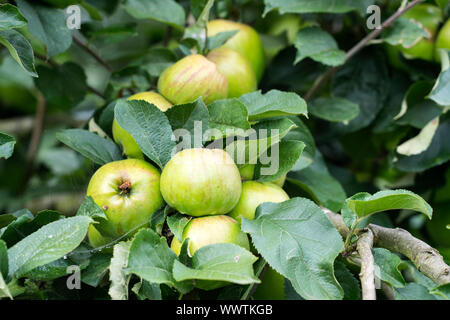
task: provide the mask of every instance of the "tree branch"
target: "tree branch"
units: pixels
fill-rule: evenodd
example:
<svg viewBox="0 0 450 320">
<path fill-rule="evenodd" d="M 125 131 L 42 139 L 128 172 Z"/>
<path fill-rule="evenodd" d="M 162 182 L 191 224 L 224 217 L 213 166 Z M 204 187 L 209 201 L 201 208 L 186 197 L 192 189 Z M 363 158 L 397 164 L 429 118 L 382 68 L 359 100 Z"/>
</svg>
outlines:
<svg viewBox="0 0 450 320">
<path fill-rule="evenodd" d="M 433 248 L 423 241 L 412 236 L 408 231 L 398 228 L 394 229 L 382 227 L 371 223 L 367 228 L 373 232 L 374 240 L 374 246 L 380 247 L 402 254 L 412 261 L 419 271 L 426 275 L 438 285 L 450 283 L 450 267 L 444 261 L 442 257 L 437 250 Z M 346 237 L 349 231 L 340 215 L 333 212 L 325 208 L 321 208 L 328 216 L 330 220 L 344 238 Z"/>
<path fill-rule="evenodd" d="M 385 20 L 379 28 L 374 30 L 361 40 L 353 47 L 346 53 L 345 61 L 347 61 L 362 49 L 372 40 L 378 36 L 382 31 L 388 27 L 403 14 L 424 0 L 415 0 L 402 8 L 402 7 L 386 20 Z M 317 78 L 310 90 L 305 94 L 304 99 L 309 100 L 313 96 L 320 86 L 328 80 L 334 73 L 337 69 L 337 67 L 331 67 L 326 73 L 321 76 Z"/>
<path fill-rule="evenodd" d="M 88 46 L 75 36 L 73 35 L 72 37 L 74 42 L 88 53 L 98 62 L 108 70 L 108 71 L 113 72 L 113 68 L 104 60 L 96 53 L 91 49 Z"/>
<path fill-rule="evenodd" d="M 374 239 L 373 232 L 369 229 L 365 229 L 359 236 L 357 243 L 357 250 L 361 258 L 361 271 L 359 275 L 361 280 L 362 294 L 363 300 L 376 300 L 376 290 L 375 285 L 374 266 L 375 264 L 373 255 L 372 250 Z"/>
</svg>

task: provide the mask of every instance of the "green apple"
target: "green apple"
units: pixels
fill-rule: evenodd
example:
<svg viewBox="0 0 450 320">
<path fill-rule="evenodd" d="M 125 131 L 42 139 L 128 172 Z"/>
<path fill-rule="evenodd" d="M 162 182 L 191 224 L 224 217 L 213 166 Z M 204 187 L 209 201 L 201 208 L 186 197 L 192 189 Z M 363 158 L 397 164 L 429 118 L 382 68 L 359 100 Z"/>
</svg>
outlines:
<svg viewBox="0 0 450 320">
<path fill-rule="evenodd" d="M 143 153 L 136 142 L 133 137 L 118 124 L 114 119 L 112 129 L 114 141 L 121 146 L 123 150 L 125 155 L 130 158 L 144 159 Z M 162 96 L 155 92 L 147 91 L 149 92 L 142 92 L 131 96 L 126 100 L 143 100 L 154 105 L 164 112 L 173 105 Z"/>
<path fill-rule="evenodd" d="M 269 266 L 264 273 L 260 283 L 257 287 L 252 297 L 256 300 L 285 300 L 285 296 L 284 289 L 285 278 Z"/>
<path fill-rule="evenodd" d="M 183 231 L 183 241 L 189 237 L 188 253 L 192 256 L 199 248 L 212 244 L 221 243 L 230 243 L 238 245 L 248 250 L 249 250 L 249 243 L 247 235 L 241 231 L 239 223 L 231 217 L 224 215 L 218 215 L 216 216 L 209 216 L 194 218 L 189 222 Z M 174 237 L 171 244 L 171 248 L 178 256 L 181 248 L 181 242 L 175 237 Z"/>
<path fill-rule="evenodd" d="M 245 165 L 240 167 L 239 170 L 241 177 L 243 181 L 252 180 L 254 179 L 254 173 L 255 165 L 253 164 L 247 164 Z M 283 187 L 284 184 L 286 179 L 286 173 L 276 180 L 272 181 L 271 182 L 279 186 L 279 187 Z"/>
<path fill-rule="evenodd" d="M 240 222 L 242 217 L 250 220 L 254 219 L 256 210 L 259 205 L 265 202 L 272 202 L 277 203 L 289 200 L 289 197 L 283 189 L 277 185 L 267 182 L 247 181 L 242 184 L 242 192 L 238 203 L 229 214 L 232 217 Z"/>
<path fill-rule="evenodd" d="M 397 46 L 406 58 L 418 58 L 429 61 L 433 61 L 435 48 L 434 42 L 438 27 L 442 20 L 442 12 L 440 8 L 436 6 L 428 4 L 422 4 L 414 7 L 405 13 L 402 17 L 413 19 L 421 24 L 431 36 L 427 39 L 422 39 L 415 45 L 409 48 L 405 48 L 401 45 Z"/>
<path fill-rule="evenodd" d="M 245 57 L 250 63 L 255 73 L 257 81 L 259 81 L 263 74 L 265 66 L 265 57 L 263 44 L 257 32 L 251 27 L 247 25 L 231 21 L 220 19 L 208 21 L 207 28 L 207 33 L 209 37 L 217 34 L 221 32 L 236 30 L 239 30 L 235 35 L 226 42 L 223 46 L 228 47 L 237 51 Z"/>
<path fill-rule="evenodd" d="M 431 239 L 435 242 L 436 246 L 450 248 L 450 230 L 445 227 L 450 224 L 450 203 L 445 203 L 443 204 L 436 204 L 433 207 L 433 216 L 431 220 L 427 221 L 426 226 L 429 235 Z"/>
<path fill-rule="evenodd" d="M 111 227 L 115 232 L 115 237 L 121 236 L 129 232 L 132 233 L 138 228 L 145 225 L 156 210 L 162 206 L 164 202 L 160 190 L 160 174 L 158 170 L 150 164 L 142 160 L 136 159 L 128 159 L 108 163 L 99 168 L 92 177 L 87 188 L 87 195 L 92 197 L 95 203 L 103 208 L 108 221 Z M 98 239 L 92 230 L 91 232 L 92 237 L 91 241 L 97 243 Z"/>
<path fill-rule="evenodd" d="M 158 81 L 158 91 L 173 104 L 182 104 L 192 102 L 201 97 L 207 105 L 217 100 L 227 98 L 228 94 L 228 85 L 226 77 L 220 73 L 216 65 L 205 57 L 198 54 L 194 54 L 185 57 L 173 64 L 162 73 Z"/>
<path fill-rule="evenodd" d="M 88 239 L 90 244 L 93 248 L 97 248 L 105 246 L 112 243 L 115 239 L 114 238 L 102 235 L 96 228 L 95 226 L 91 224 L 88 228 Z"/>
<path fill-rule="evenodd" d="M 222 73 L 226 78 L 228 82 L 228 98 L 237 98 L 246 93 L 247 93 L 257 90 L 257 82 L 255 74 L 250 64 L 245 57 L 244 57 L 238 52 L 232 49 L 225 47 L 221 47 L 211 51 L 206 58 L 215 63 L 220 73 Z"/>
<path fill-rule="evenodd" d="M 436 61 L 440 61 L 440 57 L 438 49 L 445 49 L 450 50 L 450 20 L 449 18 L 440 30 L 437 37 L 435 45 L 436 51 L 435 55 L 436 59 Z"/>
<path fill-rule="evenodd" d="M 174 156 L 166 165 L 163 170 L 161 176 L 161 192 L 166 202 L 172 207 L 182 213 L 194 216 L 215 215 L 225 214 L 232 210 L 239 200 L 241 193 L 241 181 L 238 169 L 232 158 L 224 151 L 220 149 L 209 149 L 195 148 L 181 151 Z"/>
</svg>

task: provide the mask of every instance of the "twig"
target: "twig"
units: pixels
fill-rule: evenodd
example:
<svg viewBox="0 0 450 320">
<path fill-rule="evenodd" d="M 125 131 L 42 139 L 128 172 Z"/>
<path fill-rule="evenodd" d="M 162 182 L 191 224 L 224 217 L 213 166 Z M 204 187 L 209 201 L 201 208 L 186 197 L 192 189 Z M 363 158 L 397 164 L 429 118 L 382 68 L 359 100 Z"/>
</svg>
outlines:
<svg viewBox="0 0 450 320">
<path fill-rule="evenodd" d="M 374 224 L 369 224 L 368 228 L 373 232 L 374 240 L 374 246 L 381 247 L 401 254 L 405 256 L 424 274 L 432 280 L 438 285 L 450 283 L 450 267 L 444 261 L 442 257 L 437 250 L 433 248 L 423 241 L 412 236 L 408 231 L 398 228 L 394 229 L 382 227 Z M 330 220 L 344 238 L 346 237 L 349 231 L 340 215 L 333 212 L 327 209 L 323 208 L 323 210 L 328 216 Z"/>
<path fill-rule="evenodd" d="M 29 181 L 32 176 L 34 169 L 34 164 L 37 152 L 39 148 L 42 133 L 46 110 L 46 101 L 41 93 L 38 90 L 37 95 L 37 103 L 35 117 L 34 126 L 26 156 L 26 167 L 23 182 L 19 191 L 20 194 L 24 192 L 26 189 Z"/>
<path fill-rule="evenodd" d="M 50 65 L 55 68 L 60 66 L 58 63 L 51 59 L 49 59 L 46 57 L 37 53 L 35 53 L 35 57 L 44 62 Z M 88 90 L 92 93 L 100 97 L 100 98 L 105 99 L 105 96 L 100 92 L 94 88 L 88 85 L 87 86 Z"/>
<path fill-rule="evenodd" d="M 425 0 L 415 0 L 410 3 L 404 7 L 399 8 L 395 13 L 382 23 L 381 27 L 374 30 L 361 40 L 353 47 L 346 53 L 345 61 L 347 61 L 368 44 L 372 40 L 378 36 L 384 29 L 388 27 L 396 20 L 407 11 L 421 2 Z M 317 78 L 315 82 L 308 92 L 305 94 L 304 99 L 309 100 L 313 96 L 320 86 L 330 78 L 334 73 L 337 69 L 337 67 L 331 67 L 326 73 L 321 76 Z"/>
<path fill-rule="evenodd" d="M 362 294 L 363 300 L 376 300 L 376 291 L 375 286 L 374 267 L 375 263 L 372 251 L 374 237 L 372 231 L 369 229 L 365 229 L 363 233 L 360 234 L 357 243 L 357 250 L 361 258 L 361 271 L 359 275 L 361 280 Z"/>
<path fill-rule="evenodd" d="M 113 68 L 104 60 L 96 53 L 91 49 L 88 46 L 75 36 L 73 35 L 72 37 L 74 42 L 82 48 L 88 53 L 98 62 L 108 70 L 108 71 L 113 72 Z"/>
</svg>

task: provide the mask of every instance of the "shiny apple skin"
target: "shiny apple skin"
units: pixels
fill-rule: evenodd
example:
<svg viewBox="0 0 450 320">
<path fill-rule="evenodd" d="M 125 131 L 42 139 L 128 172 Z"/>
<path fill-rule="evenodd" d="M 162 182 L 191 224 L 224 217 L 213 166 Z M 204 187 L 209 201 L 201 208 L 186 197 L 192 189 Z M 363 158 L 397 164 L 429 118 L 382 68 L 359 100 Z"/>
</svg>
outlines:
<svg viewBox="0 0 450 320">
<path fill-rule="evenodd" d="M 254 219 L 256 210 L 261 203 L 268 202 L 279 203 L 290 199 L 286 192 L 277 185 L 267 182 L 247 181 L 242 184 L 242 192 L 238 203 L 235 207 L 228 215 L 240 222 L 242 217 L 250 220 Z"/>
<path fill-rule="evenodd" d="M 255 91 L 257 88 L 257 82 L 255 74 L 248 60 L 235 50 L 226 47 L 222 47 L 213 50 L 208 54 L 207 58 L 216 64 L 219 71 L 221 73 L 225 76 L 228 82 L 228 98 L 237 98 L 247 93 Z"/>
<path fill-rule="evenodd" d="M 128 159 L 108 163 L 99 168 L 92 177 L 87 188 L 87 196 L 91 196 L 96 204 L 103 208 L 108 220 L 111 224 L 116 232 L 116 236 L 121 236 L 129 232 L 130 234 L 139 228 L 145 226 L 154 212 L 162 206 L 164 202 L 160 190 L 160 174 L 158 170 L 150 164 L 142 160 L 136 159 Z"/>
<path fill-rule="evenodd" d="M 144 159 L 144 155 L 136 142 L 132 136 L 120 126 L 114 118 L 112 129 L 114 141 L 121 146 L 125 155 L 130 158 Z M 143 100 L 154 105 L 164 112 L 170 108 L 173 105 L 162 96 L 155 92 L 147 91 L 149 92 L 143 92 L 132 95 L 126 100 Z"/>
<path fill-rule="evenodd" d="M 207 32 L 208 36 L 213 36 L 221 32 L 236 30 L 240 30 L 235 35 L 226 42 L 223 46 L 228 47 L 237 51 L 243 55 L 250 63 L 255 73 L 257 81 L 260 80 L 264 72 L 266 62 L 263 44 L 257 32 L 250 26 L 237 22 L 220 19 L 208 21 L 207 28 Z"/>
<path fill-rule="evenodd" d="M 219 215 L 215 216 L 207 216 L 192 219 L 185 228 L 183 232 L 183 241 L 189 237 L 189 253 L 191 256 L 200 248 L 208 245 L 220 243 L 231 243 L 242 247 L 249 250 L 249 242 L 248 237 L 245 233 L 241 231 L 239 223 L 231 217 L 224 215 Z M 181 244 L 176 237 L 174 237 L 171 244 L 171 248 L 178 256 L 181 248 Z"/>
<path fill-rule="evenodd" d="M 158 81 L 158 91 L 168 100 L 174 104 L 182 104 L 192 102 L 201 97 L 207 105 L 217 100 L 227 98 L 228 94 L 228 85 L 226 77 L 219 72 L 217 66 L 202 55 L 194 54 L 183 58 L 165 70 L 161 75 Z"/>
<path fill-rule="evenodd" d="M 438 34 L 435 45 L 436 49 L 435 57 L 438 62 L 440 61 L 440 55 L 438 49 L 445 49 L 450 50 L 450 19 L 448 19 L 444 25 L 443 25 Z"/>
<path fill-rule="evenodd" d="M 161 192 L 166 202 L 181 213 L 193 216 L 218 215 L 225 214 L 232 210 L 239 200 L 241 192 L 241 181 L 238 169 L 232 158 L 224 151 L 220 149 L 207 149 L 195 148 L 193 149 L 187 149 L 179 152 L 167 163 L 162 172 L 161 177 Z"/>
</svg>

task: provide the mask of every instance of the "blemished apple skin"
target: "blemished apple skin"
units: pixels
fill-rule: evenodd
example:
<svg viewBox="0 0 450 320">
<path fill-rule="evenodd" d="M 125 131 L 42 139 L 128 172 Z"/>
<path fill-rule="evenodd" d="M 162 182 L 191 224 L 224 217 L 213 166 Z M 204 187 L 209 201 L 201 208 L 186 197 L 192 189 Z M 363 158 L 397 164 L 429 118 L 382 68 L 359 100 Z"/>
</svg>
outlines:
<svg viewBox="0 0 450 320">
<path fill-rule="evenodd" d="M 183 232 L 183 241 L 189 237 L 189 244 L 188 249 L 191 256 L 200 248 L 211 244 L 222 243 L 231 243 L 242 247 L 249 250 L 249 242 L 248 237 L 245 233 L 241 231 L 239 223 L 231 217 L 224 215 L 219 215 L 215 216 L 207 216 L 192 219 L 185 228 Z M 175 237 L 174 237 L 171 244 L 171 249 L 178 255 L 180 254 L 181 242 Z"/>
<path fill-rule="evenodd" d="M 277 203 L 289 200 L 289 197 L 286 192 L 277 185 L 267 182 L 247 181 L 242 184 L 242 189 L 241 196 L 238 203 L 228 215 L 240 222 L 242 217 L 250 220 L 254 219 L 256 210 L 259 205 L 265 202 L 270 202 Z"/>
<path fill-rule="evenodd" d="M 226 78 L 228 82 L 228 98 L 237 98 L 244 94 L 255 91 L 257 88 L 257 82 L 255 74 L 250 64 L 245 57 L 244 57 L 238 52 L 232 49 L 226 47 L 222 47 L 213 50 L 208 54 L 207 58 L 211 61 L 215 63 L 220 73 L 222 73 Z"/>
<path fill-rule="evenodd" d="M 450 50 L 450 19 L 448 19 L 444 25 L 443 25 L 438 34 L 435 45 L 436 50 L 435 55 L 436 61 L 440 62 L 440 55 L 438 49 L 445 49 Z"/>
<path fill-rule="evenodd" d="M 259 81 L 263 75 L 266 62 L 265 59 L 264 48 L 261 40 L 257 32 L 250 26 L 237 22 L 220 19 L 208 21 L 207 30 L 208 37 L 213 36 L 221 32 L 236 30 L 240 30 L 235 35 L 226 42 L 223 46 L 236 50 L 248 60 L 252 67 L 255 73 L 257 81 Z"/>
<path fill-rule="evenodd" d="M 160 93 L 173 104 L 181 104 L 193 102 L 201 96 L 206 105 L 218 100 L 227 98 L 228 94 L 228 83 L 226 77 L 220 73 L 216 65 L 205 57 L 198 54 L 194 54 L 185 57 L 169 67 L 163 72 L 159 78 L 157 86 Z"/>
<path fill-rule="evenodd" d="M 434 42 L 438 27 L 442 20 L 442 11 L 436 6 L 428 4 L 421 4 L 412 8 L 403 15 L 404 18 L 414 19 L 422 24 L 431 37 L 427 39 L 422 39 L 416 44 L 410 48 L 405 48 L 401 45 L 397 46 L 401 52 L 405 55 L 406 58 L 418 58 L 429 61 L 434 61 L 435 50 L 435 46 Z"/>
<path fill-rule="evenodd" d="M 92 177 L 87 188 L 87 196 L 91 196 L 96 204 L 103 209 L 108 220 L 111 224 L 116 232 L 116 236 L 121 236 L 129 232 L 134 232 L 138 227 L 143 226 L 148 222 L 152 214 L 163 205 L 164 202 L 160 191 L 160 174 L 158 170 L 150 164 L 142 160 L 136 159 L 128 159 L 108 163 L 99 168 Z"/>
<path fill-rule="evenodd" d="M 114 118 L 112 129 L 113 137 L 115 142 L 121 146 L 125 155 L 130 158 L 144 159 L 143 153 L 134 139 L 130 134 L 121 127 Z M 159 94 L 155 92 L 147 91 L 149 92 L 143 92 L 132 95 L 126 100 L 143 100 L 154 105 L 164 112 L 170 108 L 172 104 Z"/>
<path fill-rule="evenodd" d="M 241 192 L 241 180 L 238 169 L 232 158 L 226 152 L 221 149 L 210 149 L 194 148 L 181 151 L 174 155 L 164 168 L 161 175 L 161 192 L 166 202 L 181 213 L 193 216 L 218 215 L 225 214 L 232 210 L 239 200 Z"/>
</svg>

